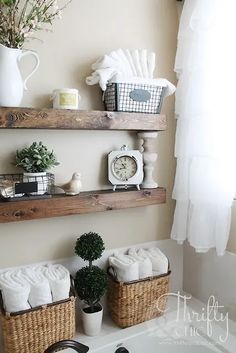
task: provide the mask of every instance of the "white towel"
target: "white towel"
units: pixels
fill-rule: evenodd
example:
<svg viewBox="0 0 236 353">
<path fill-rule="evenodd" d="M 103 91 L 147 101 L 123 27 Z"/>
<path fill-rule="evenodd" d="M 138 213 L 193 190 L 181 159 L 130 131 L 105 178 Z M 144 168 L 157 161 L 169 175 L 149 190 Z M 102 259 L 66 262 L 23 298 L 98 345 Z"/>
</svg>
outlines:
<svg viewBox="0 0 236 353">
<path fill-rule="evenodd" d="M 0 273 L 0 288 L 2 292 L 3 301 L 5 310 L 10 313 L 25 310 L 30 309 L 30 306 L 28 302 L 28 299 L 30 291 L 30 286 L 23 277 L 20 269 L 16 270 L 11 270 Z"/>
<path fill-rule="evenodd" d="M 125 52 L 125 56 L 126 54 L 127 59 L 129 62 L 132 72 L 132 76 L 138 76 L 135 66 L 133 62 L 132 55 L 131 56 L 130 50 L 126 49 Z"/>
<path fill-rule="evenodd" d="M 69 297 L 70 287 L 70 274 L 68 270 L 63 266 L 58 264 L 51 264 L 46 266 L 42 266 L 38 269 L 43 272 L 45 276 L 49 281 L 50 286 L 52 294 L 52 298 L 53 302 L 63 300 L 68 298 Z"/>
<path fill-rule="evenodd" d="M 153 274 L 155 275 L 159 275 L 164 274 L 168 272 L 168 260 L 166 256 L 162 253 L 160 249 L 156 248 L 152 248 L 145 250 L 141 248 L 141 249 L 138 250 L 138 255 L 150 258 L 151 262 L 152 262 Z"/>
<path fill-rule="evenodd" d="M 134 49 L 136 50 L 131 51 L 131 55 L 137 72 L 139 77 L 144 77 L 143 74 L 141 65 L 139 52 L 138 49 Z"/>
<path fill-rule="evenodd" d="M 149 76 L 148 68 L 147 57 L 147 50 L 145 49 L 141 49 L 140 51 L 139 49 L 140 61 L 140 62 L 142 70 L 143 76 L 144 78 L 148 78 Z"/>
<path fill-rule="evenodd" d="M 117 280 L 121 282 L 128 282 L 139 279 L 139 267 L 138 263 L 133 257 L 128 255 L 118 254 L 116 252 L 115 256 L 110 256 L 109 259 L 109 265 L 113 267 L 115 271 L 117 276 Z"/>
<path fill-rule="evenodd" d="M 155 59 L 156 61 L 156 56 L 154 52 L 151 52 L 147 53 L 147 60 L 148 72 L 148 76 L 149 78 L 153 78 L 154 74 L 155 66 L 156 66 Z"/>
<path fill-rule="evenodd" d="M 98 69 L 91 74 L 91 76 L 88 76 L 86 79 L 86 83 L 89 85 L 93 85 L 99 83 L 100 86 L 103 91 L 105 92 L 108 81 L 112 79 L 117 73 L 117 70 L 112 68 L 106 68 L 108 69 L 103 68 L 105 69 Z"/>
<path fill-rule="evenodd" d="M 89 85 L 99 84 L 102 90 L 105 92 L 108 82 L 143 83 L 147 83 L 155 85 L 162 85 L 166 87 L 164 95 L 165 97 L 174 93 L 175 89 L 175 86 L 165 79 L 153 80 L 153 75 L 155 67 L 155 53 L 147 51 L 147 49 L 140 49 L 128 50 L 119 49 L 112 52 L 101 57 L 92 65 L 93 73 L 86 78 L 86 83 Z M 119 76 L 123 81 L 116 80 Z M 137 80 L 141 80 L 142 78 L 143 82 Z"/>
<path fill-rule="evenodd" d="M 119 58 L 120 58 L 120 62 L 122 63 L 122 70 L 127 76 L 131 77 L 133 76 L 133 72 L 128 59 L 127 58 L 125 53 L 122 49 L 118 49 L 116 52 Z"/>
<path fill-rule="evenodd" d="M 136 248 L 131 248 L 128 250 L 128 254 L 132 256 L 138 262 L 139 268 L 139 279 L 150 277 L 153 275 L 152 270 L 152 263 L 149 257 L 138 255 L 137 250 Z"/>
<path fill-rule="evenodd" d="M 40 267 L 27 267 L 22 269 L 23 276 L 30 285 L 29 302 L 32 308 L 33 307 L 34 307 L 50 303 L 52 303 L 52 298 L 51 291 L 48 279 L 46 278 L 42 272 L 41 273 Z"/>
</svg>

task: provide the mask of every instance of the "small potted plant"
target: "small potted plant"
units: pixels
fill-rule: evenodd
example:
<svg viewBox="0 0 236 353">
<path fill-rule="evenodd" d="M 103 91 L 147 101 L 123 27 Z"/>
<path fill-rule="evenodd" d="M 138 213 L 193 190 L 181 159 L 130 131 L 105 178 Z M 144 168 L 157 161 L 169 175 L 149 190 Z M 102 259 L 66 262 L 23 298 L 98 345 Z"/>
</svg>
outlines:
<svg viewBox="0 0 236 353">
<path fill-rule="evenodd" d="M 36 143 L 38 142 L 33 142 L 30 146 L 16 151 L 15 161 L 15 165 L 22 168 L 24 170 L 23 181 L 26 182 L 30 182 L 37 181 L 38 185 L 38 190 L 36 194 L 39 195 L 49 191 L 49 175 L 45 172 L 53 167 L 59 165 L 59 162 L 57 162 L 56 157 L 53 151 L 49 151 L 46 146 L 43 145 L 42 142 Z"/>
<path fill-rule="evenodd" d="M 77 239 L 74 252 L 84 260 L 89 262 L 89 265 L 78 270 L 75 277 L 75 288 L 80 299 L 86 304 L 82 309 L 82 316 L 84 331 L 88 336 L 94 336 L 99 334 L 101 327 L 103 312 L 103 308 L 100 302 L 101 297 L 104 295 L 107 288 L 108 281 L 106 272 L 97 266 L 92 264 L 93 261 L 100 258 L 105 248 L 103 240 L 97 233 L 89 232 L 82 235 Z"/>
</svg>

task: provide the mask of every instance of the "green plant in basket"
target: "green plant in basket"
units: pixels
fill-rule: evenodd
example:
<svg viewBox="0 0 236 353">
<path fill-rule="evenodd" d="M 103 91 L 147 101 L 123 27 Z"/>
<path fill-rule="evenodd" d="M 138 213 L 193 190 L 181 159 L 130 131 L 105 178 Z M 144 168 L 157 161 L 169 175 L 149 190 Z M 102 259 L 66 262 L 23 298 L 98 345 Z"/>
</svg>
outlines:
<svg viewBox="0 0 236 353">
<path fill-rule="evenodd" d="M 77 239 L 75 247 L 75 253 L 85 261 L 89 261 L 89 265 L 82 268 L 76 272 L 75 281 L 75 288 L 79 297 L 87 306 L 83 308 L 82 314 L 85 333 L 92 336 L 98 334 L 101 326 L 103 308 L 99 302 L 106 291 L 108 283 L 108 280 L 106 272 L 97 266 L 93 265 L 92 262 L 100 258 L 105 248 L 104 243 L 100 235 L 94 232 L 89 232 L 82 235 Z"/>
<path fill-rule="evenodd" d="M 16 151 L 15 161 L 15 165 L 22 168 L 25 172 L 30 173 L 38 173 L 45 172 L 55 166 L 59 165 L 59 164 L 53 151 L 49 151 L 47 147 L 42 144 L 42 142 L 36 143 L 38 142 L 33 142 L 30 146 Z"/>
</svg>

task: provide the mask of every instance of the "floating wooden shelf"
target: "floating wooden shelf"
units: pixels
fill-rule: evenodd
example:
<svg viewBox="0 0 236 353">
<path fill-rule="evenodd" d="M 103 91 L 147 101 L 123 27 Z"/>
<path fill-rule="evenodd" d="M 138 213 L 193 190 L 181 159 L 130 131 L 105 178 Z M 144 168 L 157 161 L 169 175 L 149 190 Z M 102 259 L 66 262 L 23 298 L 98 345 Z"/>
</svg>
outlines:
<svg viewBox="0 0 236 353">
<path fill-rule="evenodd" d="M 0 108 L 0 129 L 7 129 L 11 128 L 20 129 L 63 129 L 74 130 L 78 129 L 85 130 L 117 130 L 140 131 L 162 131 L 166 129 L 167 125 L 165 115 L 155 114 L 132 113 L 120 112 L 94 111 L 72 110 L 40 109 L 30 108 Z"/>
<path fill-rule="evenodd" d="M 44 199 L 21 201 L 0 202 L 0 223 L 12 222 L 37 219 L 82 214 L 99 212 L 130 208 L 165 203 L 166 199 L 166 190 L 163 188 L 158 188 L 156 189 L 143 189 L 139 191 L 135 189 L 129 190 L 118 190 L 114 191 L 110 190 L 83 192 L 77 196 L 55 196 L 49 199 Z"/>
</svg>

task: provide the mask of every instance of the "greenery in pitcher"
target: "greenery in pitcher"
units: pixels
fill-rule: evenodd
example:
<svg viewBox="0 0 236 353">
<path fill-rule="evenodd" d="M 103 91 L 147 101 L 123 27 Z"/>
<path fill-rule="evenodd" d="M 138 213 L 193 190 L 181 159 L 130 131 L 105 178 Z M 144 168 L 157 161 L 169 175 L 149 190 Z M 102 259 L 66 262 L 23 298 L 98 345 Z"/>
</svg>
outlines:
<svg viewBox="0 0 236 353">
<path fill-rule="evenodd" d="M 53 151 L 49 151 L 46 146 L 43 145 L 42 142 L 36 143 L 38 142 L 33 142 L 30 146 L 16 151 L 15 161 L 16 161 L 15 165 L 22 168 L 25 172 L 32 173 L 37 173 L 44 172 L 50 169 L 55 166 L 59 165 L 59 162 L 57 162 L 56 157 Z"/>
<path fill-rule="evenodd" d="M 33 36 L 34 32 L 44 30 L 49 31 L 53 21 L 58 18 L 62 18 L 62 12 L 65 8 L 72 0 L 0 0 L 0 43 L 10 48 L 22 48 L 25 41 L 36 38 Z"/>
</svg>

